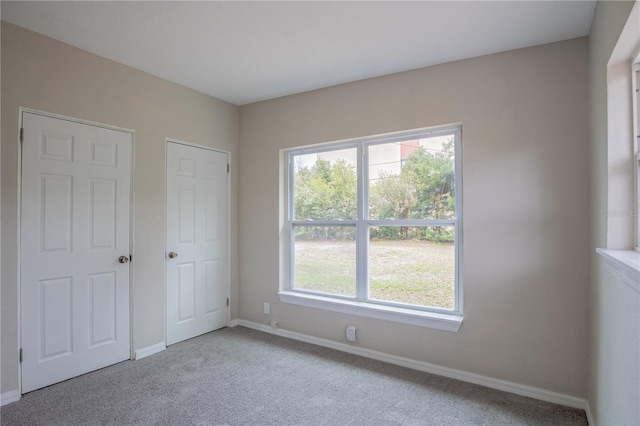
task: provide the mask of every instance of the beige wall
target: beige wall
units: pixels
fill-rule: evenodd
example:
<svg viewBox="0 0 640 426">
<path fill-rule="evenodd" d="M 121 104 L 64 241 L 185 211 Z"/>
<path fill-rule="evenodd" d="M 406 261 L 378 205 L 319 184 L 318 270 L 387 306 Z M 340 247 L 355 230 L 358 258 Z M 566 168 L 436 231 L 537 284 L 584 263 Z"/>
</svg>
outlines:
<svg viewBox="0 0 640 426">
<path fill-rule="evenodd" d="M 135 217 L 135 350 L 164 341 L 164 238 L 164 138 L 170 137 L 232 151 L 232 219 L 232 237 L 240 229 L 238 245 L 232 238 L 232 316 L 265 324 L 277 317 L 282 328 L 342 342 L 346 324 L 359 325 L 359 346 L 580 397 L 586 397 L 587 343 L 588 258 L 594 247 L 605 245 L 607 224 L 603 214 L 606 203 L 606 63 L 631 6 L 620 2 L 598 3 L 589 46 L 591 142 L 587 151 L 586 66 L 587 40 L 582 39 L 508 52 L 344 85 L 241 107 L 241 146 L 239 140 L 240 117 L 237 107 L 5 23 L 2 27 L 2 182 L 1 393 L 17 389 L 17 158 L 18 107 L 23 106 L 136 130 Z M 278 266 L 279 150 L 296 146 L 454 122 L 463 122 L 464 200 L 464 275 L 465 323 L 457 334 L 280 304 L 276 294 L 279 285 Z M 606 320 L 592 307 L 590 377 L 589 398 L 598 419 L 605 419 L 614 407 L 597 390 L 605 370 L 598 359 L 604 341 L 594 345 L 594 340 L 615 318 Z M 592 298 L 612 304 L 620 294 L 603 301 L 599 291 L 608 285 L 606 275 L 594 260 Z M 271 302 L 271 317 L 262 315 L 262 302 Z M 589 209 L 589 153 L 591 157 L 591 204 Z M 584 211 L 591 211 L 591 243 L 589 248 L 589 223 Z"/>
<path fill-rule="evenodd" d="M 2 302 L 1 357 L 1 393 L 18 389 L 17 341 L 18 337 L 17 308 L 17 237 L 18 145 L 17 141 L 18 107 L 25 107 L 135 130 L 134 274 L 132 283 L 135 303 L 133 339 L 135 349 L 141 349 L 164 341 L 164 281 L 165 137 L 173 138 L 230 151 L 232 162 L 231 209 L 232 317 L 237 317 L 237 206 L 239 109 L 235 106 L 6 23 L 2 23 L 2 134 L 2 234 L 1 295 Z"/>
<path fill-rule="evenodd" d="M 265 324 L 277 317 L 282 328 L 340 342 L 347 324 L 359 326 L 358 346 L 579 397 L 586 397 L 588 270 L 589 256 L 587 114 L 587 39 L 579 39 L 503 53 L 347 84 L 241 107 L 239 230 L 239 318 Z M 450 123 L 463 122 L 463 140 L 464 323 L 458 334 L 281 304 L 276 294 L 279 288 L 279 150 L 309 144 Z M 263 302 L 271 302 L 271 316 L 262 315 Z"/>
<path fill-rule="evenodd" d="M 597 425 L 618 424 L 640 424 L 640 351 L 640 297 L 633 289 L 617 279 L 607 270 L 602 259 L 595 252 L 595 247 L 631 248 L 632 241 L 628 224 L 631 218 L 617 217 L 607 218 L 606 211 L 626 210 L 624 194 L 612 192 L 617 187 L 629 186 L 631 175 L 630 161 L 619 163 L 620 152 L 615 140 L 608 138 L 615 130 L 608 121 L 622 105 L 617 105 L 613 111 L 607 111 L 607 65 L 618 41 L 623 27 L 629 18 L 633 2 L 601 2 L 597 4 L 589 38 L 589 137 L 591 198 L 590 208 L 591 222 L 591 242 L 590 246 L 591 266 L 588 386 L 588 398 L 592 419 Z M 636 43 L 640 34 L 636 28 Z M 627 204 L 631 198 L 630 192 L 626 198 Z M 630 143 L 626 151 L 629 157 Z M 620 234 L 619 229 L 627 229 Z M 619 185 L 621 178 L 624 185 Z"/>
</svg>

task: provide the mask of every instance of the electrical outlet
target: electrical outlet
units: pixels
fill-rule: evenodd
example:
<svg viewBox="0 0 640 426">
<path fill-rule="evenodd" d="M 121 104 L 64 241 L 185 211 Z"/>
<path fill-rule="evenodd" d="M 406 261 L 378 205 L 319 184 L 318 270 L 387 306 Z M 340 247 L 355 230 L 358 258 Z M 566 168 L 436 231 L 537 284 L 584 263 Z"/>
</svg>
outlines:
<svg viewBox="0 0 640 426">
<path fill-rule="evenodd" d="M 274 320 L 276 319 L 272 320 L 271 320 L 270 324 L 272 328 L 277 328 L 279 327 L 279 323 L 278 320 Z"/>
<path fill-rule="evenodd" d="M 264 303 L 263 305 L 263 309 L 264 315 L 270 315 L 270 304 L 268 303 Z"/>
<path fill-rule="evenodd" d="M 356 340 L 356 327 L 355 325 L 351 325 L 346 328 L 346 339 L 351 342 L 355 342 Z"/>
</svg>

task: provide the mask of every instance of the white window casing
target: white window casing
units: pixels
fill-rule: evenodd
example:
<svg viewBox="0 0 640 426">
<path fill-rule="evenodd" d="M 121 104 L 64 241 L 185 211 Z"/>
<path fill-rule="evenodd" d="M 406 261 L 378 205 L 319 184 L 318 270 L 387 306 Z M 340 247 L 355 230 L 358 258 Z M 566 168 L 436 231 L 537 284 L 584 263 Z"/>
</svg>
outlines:
<svg viewBox="0 0 640 426">
<path fill-rule="evenodd" d="M 450 331 L 458 331 L 462 323 L 463 304 L 462 291 L 462 170 L 461 125 L 421 129 L 287 150 L 283 151 L 285 166 L 284 187 L 285 217 L 282 238 L 284 261 L 283 275 L 279 295 L 281 301 L 313 308 Z M 449 136 L 453 138 L 455 211 L 455 217 L 408 219 L 371 219 L 369 212 L 369 148 L 384 144 L 396 143 L 424 138 L 433 138 L 437 136 Z M 454 270 L 454 309 L 369 299 L 369 249 L 370 228 L 379 226 L 424 228 L 445 226 L 454 230 L 455 265 Z M 311 220 L 295 217 L 294 192 L 295 158 L 302 155 L 328 153 L 346 149 L 356 150 L 355 166 L 357 181 L 357 217 L 340 220 Z M 339 295 L 312 291 L 294 286 L 295 268 L 295 240 L 294 229 L 300 227 L 355 227 L 356 265 L 355 295 Z"/>
<path fill-rule="evenodd" d="M 634 210 L 632 213 L 634 217 L 635 235 L 635 250 L 640 252 L 640 61 L 633 64 L 632 70 L 633 76 L 632 81 L 633 103 L 633 128 L 634 178 Z"/>
</svg>

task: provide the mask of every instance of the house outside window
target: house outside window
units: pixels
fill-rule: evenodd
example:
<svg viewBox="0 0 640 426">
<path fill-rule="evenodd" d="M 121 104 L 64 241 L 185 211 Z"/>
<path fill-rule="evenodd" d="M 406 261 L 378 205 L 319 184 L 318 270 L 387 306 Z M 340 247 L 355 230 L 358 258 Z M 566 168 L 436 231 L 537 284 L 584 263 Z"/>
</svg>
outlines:
<svg viewBox="0 0 640 426">
<path fill-rule="evenodd" d="M 379 306 L 397 307 L 409 310 L 460 314 L 462 310 L 460 262 L 461 246 L 461 128 L 456 126 L 436 129 L 424 129 L 319 146 L 306 147 L 285 152 L 287 164 L 287 191 L 288 291 L 307 295 Z"/>
</svg>

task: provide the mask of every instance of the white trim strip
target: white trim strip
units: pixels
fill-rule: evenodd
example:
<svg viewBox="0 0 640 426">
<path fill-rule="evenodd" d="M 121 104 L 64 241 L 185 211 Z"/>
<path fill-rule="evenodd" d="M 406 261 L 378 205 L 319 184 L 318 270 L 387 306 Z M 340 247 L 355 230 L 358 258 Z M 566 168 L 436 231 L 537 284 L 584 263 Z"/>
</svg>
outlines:
<svg viewBox="0 0 640 426">
<path fill-rule="evenodd" d="M 640 253 L 630 250 L 616 250 L 597 248 L 596 252 L 602 256 L 606 262 L 606 269 L 619 280 L 628 285 L 638 293 L 640 293 Z"/>
<path fill-rule="evenodd" d="M 36 115 L 68 121 L 75 123 L 87 125 L 95 127 L 99 127 L 105 129 L 129 133 L 133 135 L 135 134 L 135 130 L 107 124 L 92 121 L 70 116 L 62 115 L 34 109 L 26 107 L 19 107 L 20 116 L 22 116 L 22 113 L 30 113 Z"/>
<path fill-rule="evenodd" d="M 13 390 L 0 394 L 0 406 L 2 406 L 6 405 L 10 403 L 17 402 L 21 397 L 20 392 L 17 390 Z"/>
<path fill-rule="evenodd" d="M 589 401 L 587 399 L 585 409 L 588 425 L 592 426 L 596 426 L 595 418 L 593 416 Z"/>
<path fill-rule="evenodd" d="M 190 142 L 180 140 L 173 138 L 165 138 L 165 143 L 173 143 L 186 146 L 203 149 L 210 151 L 213 151 L 221 153 L 226 154 L 230 157 L 231 152 L 226 150 L 220 149 L 215 147 L 207 146 Z M 166 151 L 166 145 L 165 147 L 165 153 Z"/>
<path fill-rule="evenodd" d="M 166 342 L 161 342 L 154 345 L 149 346 L 135 351 L 134 360 L 139 360 L 155 354 L 166 350 Z"/>
<path fill-rule="evenodd" d="M 278 296 L 281 302 L 291 304 L 352 315 L 400 323 L 452 332 L 457 332 L 461 326 L 464 318 L 460 315 L 417 310 L 385 305 L 379 305 L 358 301 L 341 299 L 291 291 L 278 292 Z"/>
<path fill-rule="evenodd" d="M 376 360 L 454 379 L 544 401 L 579 409 L 586 410 L 586 399 L 580 398 L 530 386 L 505 381 L 446 367 L 371 350 L 312 336 L 290 331 L 240 319 L 236 321 L 238 325 L 264 332 L 329 348 Z"/>
</svg>

